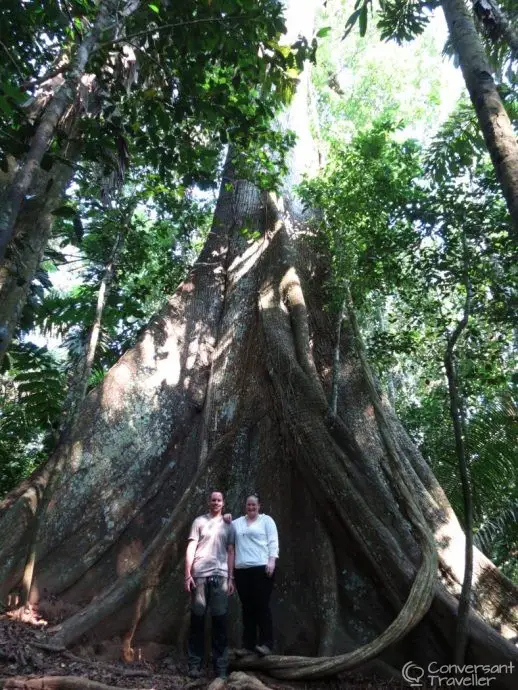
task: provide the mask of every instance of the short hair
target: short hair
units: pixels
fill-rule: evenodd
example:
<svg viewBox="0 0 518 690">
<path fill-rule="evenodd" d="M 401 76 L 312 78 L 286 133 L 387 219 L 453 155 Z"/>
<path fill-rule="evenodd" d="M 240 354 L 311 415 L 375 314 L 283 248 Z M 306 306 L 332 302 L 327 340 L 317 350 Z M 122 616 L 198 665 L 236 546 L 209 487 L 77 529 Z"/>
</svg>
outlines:
<svg viewBox="0 0 518 690">
<path fill-rule="evenodd" d="M 213 493 L 220 493 L 224 501 L 225 499 L 224 493 L 219 489 L 215 488 L 214 489 L 210 489 L 208 493 L 208 500 L 210 501 L 211 498 Z"/>
<path fill-rule="evenodd" d="M 245 501 L 246 499 L 246 501 L 251 497 L 256 499 L 258 503 L 261 503 L 261 501 L 258 493 L 257 492 L 254 492 L 247 494 Z"/>
</svg>

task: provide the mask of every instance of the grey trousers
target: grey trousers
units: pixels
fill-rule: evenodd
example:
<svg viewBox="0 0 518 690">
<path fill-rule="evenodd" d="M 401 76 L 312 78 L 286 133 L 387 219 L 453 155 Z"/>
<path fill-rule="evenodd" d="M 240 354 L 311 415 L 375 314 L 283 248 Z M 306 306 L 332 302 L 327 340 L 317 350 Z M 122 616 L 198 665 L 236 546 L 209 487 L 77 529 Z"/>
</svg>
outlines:
<svg viewBox="0 0 518 690">
<path fill-rule="evenodd" d="M 195 578 L 196 587 L 191 593 L 191 621 L 188 646 L 188 661 L 189 669 L 199 669 L 204 659 L 204 645 L 205 637 L 204 630 L 206 613 L 209 608 L 212 619 L 212 660 L 215 674 L 219 677 L 226 677 L 228 666 L 227 624 L 228 598 L 228 582 L 226 577 L 219 577 L 215 578 Z"/>
</svg>

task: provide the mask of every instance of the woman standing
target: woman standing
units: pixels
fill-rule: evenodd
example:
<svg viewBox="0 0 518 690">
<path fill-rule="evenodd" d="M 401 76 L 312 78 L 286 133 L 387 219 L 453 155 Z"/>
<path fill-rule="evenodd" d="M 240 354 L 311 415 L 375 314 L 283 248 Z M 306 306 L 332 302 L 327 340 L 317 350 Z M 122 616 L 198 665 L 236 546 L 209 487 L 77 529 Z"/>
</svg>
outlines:
<svg viewBox="0 0 518 690">
<path fill-rule="evenodd" d="M 273 634 L 272 619 L 269 602 L 273 588 L 275 565 L 279 554 L 278 533 L 274 520 L 267 515 L 260 513 L 260 504 L 257 495 L 249 495 L 246 500 L 246 515 L 237 519 L 233 523 L 235 534 L 235 583 L 242 606 L 243 632 L 243 650 L 239 650 L 242 655 L 256 652 L 264 656 L 272 653 L 273 643 Z"/>
</svg>

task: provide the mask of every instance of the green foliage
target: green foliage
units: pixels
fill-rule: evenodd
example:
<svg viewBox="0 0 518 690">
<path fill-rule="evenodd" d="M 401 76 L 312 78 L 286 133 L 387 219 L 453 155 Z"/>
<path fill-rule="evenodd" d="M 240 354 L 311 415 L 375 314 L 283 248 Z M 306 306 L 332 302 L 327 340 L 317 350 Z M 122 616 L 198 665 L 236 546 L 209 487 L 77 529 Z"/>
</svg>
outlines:
<svg viewBox="0 0 518 690">
<path fill-rule="evenodd" d="M 423 32 L 427 25 L 430 19 L 429 7 L 431 3 L 420 0 L 380 0 L 379 19 L 378 24 L 381 34 L 381 38 L 385 40 L 394 40 L 398 43 L 412 40 Z"/>
<path fill-rule="evenodd" d="M 459 178 L 437 177 L 435 185 L 429 188 L 419 213 L 422 237 L 410 256 L 401 265 L 397 296 L 392 298 L 389 317 L 390 331 L 398 336 L 403 330 L 413 333 L 412 348 L 398 350 L 388 375 L 399 380 L 396 407 L 446 491 L 459 517 L 463 522 L 463 501 L 456 465 L 447 391 L 442 364 L 447 337 L 459 320 L 465 297 L 465 251 L 467 247 L 469 272 L 473 294 L 470 320 L 457 347 L 457 364 L 462 397 L 466 411 L 467 442 L 474 499 L 475 525 L 478 530 L 487 522 L 491 525 L 505 503 L 515 495 L 517 474 L 516 439 L 513 435 L 512 373 L 516 365 L 516 354 L 513 342 L 513 324 L 516 318 L 512 302 L 516 276 L 512 268 L 512 254 L 507 213 L 491 169 L 478 158 L 474 165 L 471 157 Z M 503 551 L 490 549 L 490 555 L 503 565 Z"/>
<path fill-rule="evenodd" d="M 498 0 L 491 4 L 480 0 L 472 0 L 473 13 L 477 29 L 482 38 L 486 54 L 499 82 L 508 82 L 516 87 L 516 62 L 518 58 L 516 51 L 516 43 L 514 47 L 514 54 L 506 33 L 507 23 L 516 36 L 516 28 L 518 20 L 518 8 L 514 0 Z"/>
<path fill-rule="evenodd" d="M 316 99 L 328 164 L 321 177 L 303 182 L 299 191 L 319 227 L 314 250 L 330 257 L 328 302 L 338 312 L 346 282 L 351 287 L 375 366 L 401 417 L 440 480 L 462 520 L 462 509 L 442 362 L 446 336 L 457 323 L 465 297 L 465 245 L 473 288 L 473 313 L 458 349 L 458 364 L 466 409 L 478 542 L 513 578 L 518 576 L 510 555 L 516 548 L 517 475 L 513 424 L 517 420 L 513 376 L 516 354 L 513 338 L 515 279 L 506 211 L 492 171 L 485 163 L 483 143 L 467 104 L 460 105 L 423 156 L 415 141 L 401 140 L 399 118 L 433 124 L 439 81 L 419 51 L 435 51 L 425 39 L 403 66 L 399 59 L 367 55 L 369 37 L 406 42 L 423 32 L 435 3 L 416 0 L 382 0 L 376 8 L 377 35 L 372 0 L 357 0 L 349 17 L 343 16 L 342 1 L 329 0 L 323 27 L 316 33 L 320 43 Z M 291 47 L 280 43 L 285 26 L 278 0 L 190 0 L 180 3 L 144 3 L 128 18 L 114 11 L 114 28 L 105 34 L 87 66 L 91 79 L 87 97 L 79 93 L 73 112 L 82 114 L 75 139 L 82 149 L 73 190 L 54 210 L 56 231 L 44 265 L 33 283 L 21 327 L 26 334 L 35 327 L 62 339 L 67 361 L 61 362 L 45 350 L 22 341 L 11 352 L 1 384 L 3 406 L 0 415 L 0 493 L 8 490 L 39 463 L 52 447 L 66 388 L 65 379 L 83 355 L 102 277 L 116 253 L 115 269 L 90 384 L 97 384 L 181 280 L 208 230 L 210 206 L 201 193 L 217 186 L 225 147 L 248 152 L 236 158 L 237 173 L 270 190 L 279 185 L 293 135 L 278 132 L 271 124 L 280 107 L 291 100 L 304 59 L 314 59 L 316 43 L 300 38 Z M 62 59 L 70 60 L 95 17 L 99 4 L 90 0 L 70 0 L 64 10 L 59 3 L 6 0 L 0 30 L 0 144 L 4 172 L 8 155 L 23 156 L 31 141 L 46 96 L 38 81 Z M 41 167 L 47 171 L 66 155 L 71 123 L 62 121 Z M 53 271 L 78 267 L 76 282 L 64 291 L 52 291 Z M 517 111 L 511 76 L 502 93 L 512 118 Z M 509 56 L 500 41 L 493 54 L 502 69 Z M 328 42 L 344 27 L 348 42 Z M 337 77 L 346 64 L 351 88 Z M 357 25 L 363 41 L 356 40 L 351 31 Z M 241 232 L 250 239 L 256 238 L 245 226 Z"/>
<path fill-rule="evenodd" d="M 4 404 L 0 424 L 2 435 L 0 492 L 5 493 L 36 467 L 52 447 L 62 418 L 62 408 L 68 388 L 78 374 L 78 365 L 84 356 L 89 331 L 94 319 L 100 283 L 110 261 L 115 260 L 114 276 L 102 317 L 101 331 L 89 385 L 94 386 L 102 380 L 106 372 L 135 341 L 139 333 L 178 285 L 196 254 L 195 245 L 202 242 L 208 230 L 213 203 L 197 199 L 180 184 L 171 189 L 164 186 L 156 173 L 140 171 L 136 180 L 118 191 L 113 191 L 104 204 L 98 200 L 103 182 L 94 169 L 90 175 L 85 171 L 79 178 L 66 203 L 56 209 L 53 241 L 46 253 L 46 261 L 33 282 L 21 324 L 26 338 L 32 338 L 35 327 L 41 334 L 61 342 L 60 359 L 28 342 L 16 347 L 7 355 Z M 54 275 L 68 269 L 73 280 L 66 290 L 53 290 Z"/>
<path fill-rule="evenodd" d="M 241 0 L 215 0 L 209 3 L 186 2 L 161 5 L 142 5 L 127 17 L 114 10 L 113 30 L 107 32 L 88 64 L 90 95 L 86 101 L 81 94 L 75 108 L 87 114 L 81 118 L 80 141 L 83 160 L 93 161 L 120 176 L 132 159 L 157 170 L 163 182 L 168 185 L 170 175 L 184 178 L 185 186 L 214 184 L 222 145 L 229 141 L 244 147 L 250 142 L 275 147 L 275 138 L 269 138 L 270 124 L 275 111 L 293 95 L 304 59 L 314 56 L 315 46 L 301 37 L 290 47 L 278 42 L 285 29 L 281 3 L 276 0 L 245 1 Z M 4 155 L 21 156 L 27 149 L 38 122 L 34 116 L 43 102 L 39 86 L 42 74 L 53 72 L 56 61 L 74 54 L 83 35 L 96 15 L 97 4 L 86 1 L 74 3 L 73 10 L 65 14 L 44 4 L 44 9 L 33 3 L 9 3 L 2 30 L 6 32 L 4 50 L 8 56 L 0 73 L 3 99 L 0 103 L 0 148 Z M 62 155 L 68 137 L 66 125 L 56 133 L 43 165 L 50 168 Z M 17 42 L 10 51 L 13 33 Z"/>
<path fill-rule="evenodd" d="M 367 30 L 368 14 L 368 7 L 372 5 L 372 0 L 356 0 L 354 7 L 354 11 L 347 20 L 342 38 L 345 39 L 352 30 L 358 21 L 359 26 L 359 32 L 361 37 L 365 36 Z"/>
<path fill-rule="evenodd" d="M 260 141 L 252 142 L 234 158 L 236 177 L 247 179 L 254 182 L 260 189 L 270 191 L 278 191 L 283 179 L 287 172 L 286 155 L 295 142 L 295 136 L 292 132 L 270 132 L 270 142 L 266 144 Z"/>
<path fill-rule="evenodd" d="M 332 23 L 331 33 L 319 44 L 317 65 L 312 70 L 319 125 L 313 132 L 321 140 L 320 145 L 326 156 L 328 147 L 334 140 L 347 144 L 355 134 L 366 129 L 374 122 L 382 119 L 403 121 L 408 129 L 413 128 L 409 136 L 421 137 L 423 131 L 433 131 L 440 113 L 441 96 L 446 89 L 452 89 L 443 67 L 442 40 L 430 31 L 402 47 L 392 42 L 382 42 L 375 21 L 369 21 L 364 39 L 355 31 L 350 33 L 346 40 L 342 40 L 342 27 L 350 13 L 351 3 L 340 0 L 329 0 L 320 21 L 325 26 Z"/>
<path fill-rule="evenodd" d="M 30 343 L 18 342 L 11 347 L 4 365 L 7 369 L 0 377 L 0 495 L 5 494 L 34 469 L 48 454 L 54 446 L 65 390 L 65 379 L 63 366 L 46 347 L 38 347 Z"/>
<path fill-rule="evenodd" d="M 430 7 L 439 3 L 420 0 L 379 0 L 379 6 L 377 10 L 378 22 L 377 26 L 380 31 L 381 40 L 394 40 L 398 43 L 409 41 L 422 34 L 430 19 Z M 373 0 L 356 0 L 353 11 L 346 21 L 345 28 L 342 39 L 346 38 L 358 22 L 360 37 L 366 36 L 368 20 L 368 8 L 373 13 Z"/>
<path fill-rule="evenodd" d="M 320 249 L 330 248 L 332 265 L 329 289 L 336 310 L 343 299 L 342 281 L 348 281 L 355 298 L 360 304 L 374 288 L 390 289 L 399 265 L 400 255 L 414 239 L 405 209 L 414 205 L 419 192 L 412 183 L 418 172 L 418 148 L 413 140 L 398 144 L 393 137 L 396 125 L 388 121 L 377 122 L 369 131 L 358 135 L 349 146 L 336 145 L 332 150 L 328 165 L 321 176 L 304 182 L 299 186 L 299 193 L 307 207 L 318 209 L 322 216 L 316 218 L 320 231 Z"/>
</svg>

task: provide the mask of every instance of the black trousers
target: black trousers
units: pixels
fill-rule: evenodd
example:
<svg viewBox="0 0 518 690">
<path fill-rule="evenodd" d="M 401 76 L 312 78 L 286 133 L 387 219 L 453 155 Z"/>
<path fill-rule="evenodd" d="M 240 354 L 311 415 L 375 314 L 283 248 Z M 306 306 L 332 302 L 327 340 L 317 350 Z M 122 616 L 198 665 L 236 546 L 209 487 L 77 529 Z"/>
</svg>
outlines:
<svg viewBox="0 0 518 690">
<path fill-rule="evenodd" d="M 236 586 L 242 606 L 243 632 L 243 647 L 253 650 L 256 645 L 265 645 L 273 649 L 273 633 L 272 618 L 269 604 L 274 582 L 272 577 L 266 576 L 265 566 L 251 567 L 234 570 Z"/>
</svg>

